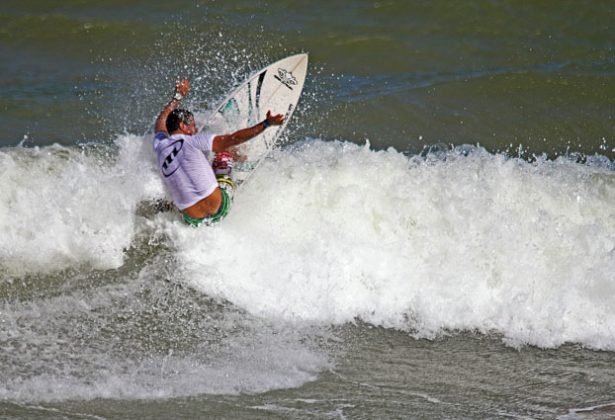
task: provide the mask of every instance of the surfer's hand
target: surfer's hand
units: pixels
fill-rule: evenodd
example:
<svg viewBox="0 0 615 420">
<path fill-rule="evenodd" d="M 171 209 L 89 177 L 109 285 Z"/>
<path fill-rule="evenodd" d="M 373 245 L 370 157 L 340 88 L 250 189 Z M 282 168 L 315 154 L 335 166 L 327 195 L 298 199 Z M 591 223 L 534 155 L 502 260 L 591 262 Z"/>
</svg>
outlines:
<svg viewBox="0 0 615 420">
<path fill-rule="evenodd" d="M 186 79 L 182 79 L 181 81 L 177 81 L 176 84 L 176 93 L 178 93 L 182 96 L 186 96 L 190 89 L 190 82 Z"/>
<path fill-rule="evenodd" d="M 268 125 L 282 125 L 284 121 L 284 116 L 281 114 L 272 115 L 270 110 L 269 112 L 268 110 L 266 118 Z"/>
</svg>

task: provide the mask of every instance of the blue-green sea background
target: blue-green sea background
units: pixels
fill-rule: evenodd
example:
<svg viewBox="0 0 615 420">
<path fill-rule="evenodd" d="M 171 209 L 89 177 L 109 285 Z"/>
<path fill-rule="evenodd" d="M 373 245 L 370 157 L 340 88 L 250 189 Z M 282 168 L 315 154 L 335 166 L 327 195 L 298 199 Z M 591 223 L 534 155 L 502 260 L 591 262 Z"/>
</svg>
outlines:
<svg viewBox="0 0 615 420">
<path fill-rule="evenodd" d="M 377 147 L 393 146 L 402 151 L 419 152 L 426 144 L 479 144 L 492 151 L 517 150 L 550 154 L 572 152 L 613 156 L 615 123 L 613 115 L 615 106 L 613 5 L 610 1 L 521 3 L 512 1 L 420 2 L 285 2 L 107 1 L 4 1 L 1 6 L 0 51 L 2 146 L 16 145 L 27 135 L 26 145 L 71 144 L 87 141 L 106 142 L 122 130 L 144 132 L 177 76 L 197 79 L 193 98 L 200 106 L 218 98 L 246 74 L 290 53 L 308 52 L 312 63 L 298 136 L 306 134 L 359 142 L 367 138 Z"/>
<path fill-rule="evenodd" d="M 0 11 L 0 417 L 7 418 L 550 418 L 609 418 L 615 411 L 615 9 L 614 1 L 367 1 L 1 0 Z M 253 72 L 278 59 L 300 52 L 309 52 L 309 69 L 303 95 L 280 147 L 236 199 L 232 213 L 220 226 L 191 231 L 173 215 L 150 213 L 148 203 L 165 195 L 153 163 L 151 139 L 155 117 L 172 95 L 175 79 L 189 77 L 193 88 L 184 103 L 202 118 L 233 88 Z"/>
</svg>

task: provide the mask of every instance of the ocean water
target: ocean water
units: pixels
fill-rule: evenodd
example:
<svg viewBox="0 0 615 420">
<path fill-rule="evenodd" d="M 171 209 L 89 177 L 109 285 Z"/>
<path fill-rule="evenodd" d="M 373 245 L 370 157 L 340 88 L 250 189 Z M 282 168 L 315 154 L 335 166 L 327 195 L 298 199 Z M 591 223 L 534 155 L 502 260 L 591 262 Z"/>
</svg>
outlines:
<svg viewBox="0 0 615 420">
<path fill-rule="evenodd" d="M 603 419 L 615 417 L 615 15 L 613 2 L 379 2 L 152 1 L 3 1 L 0 5 L 0 225 L 0 418 L 212 418 L 245 419 L 515 418 Z M 186 101 L 202 121 L 223 96 L 252 72 L 271 62 L 298 51 L 310 54 L 310 68 L 302 99 L 283 141 L 236 198 L 232 213 L 218 226 L 188 229 L 174 213 L 154 213 L 148 204 L 166 196 L 151 150 L 153 122 L 179 77 L 190 77 L 194 87 Z"/>
</svg>

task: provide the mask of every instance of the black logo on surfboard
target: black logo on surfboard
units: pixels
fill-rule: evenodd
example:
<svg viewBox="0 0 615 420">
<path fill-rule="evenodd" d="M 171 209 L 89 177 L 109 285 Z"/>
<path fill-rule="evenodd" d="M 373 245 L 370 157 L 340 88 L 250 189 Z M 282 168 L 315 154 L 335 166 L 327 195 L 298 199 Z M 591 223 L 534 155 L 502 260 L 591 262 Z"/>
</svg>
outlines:
<svg viewBox="0 0 615 420">
<path fill-rule="evenodd" d="M 278 68 L 278 74 L 274 76 L 275 78 L 287 87 L 292 90 L 294 90 L 292 86 L 296 86 L 297 85 L 297 81 L 296 77 L 291 73 L 293 72 L 287 71 L 288 70 L 282 68 Z"/>
</svg>

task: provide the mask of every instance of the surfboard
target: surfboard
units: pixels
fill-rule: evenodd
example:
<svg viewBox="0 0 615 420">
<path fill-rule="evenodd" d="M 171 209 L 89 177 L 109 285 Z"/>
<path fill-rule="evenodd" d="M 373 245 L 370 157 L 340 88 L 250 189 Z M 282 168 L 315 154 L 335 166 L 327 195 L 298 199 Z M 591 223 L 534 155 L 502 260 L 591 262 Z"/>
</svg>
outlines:
<svg viewBox="0 0 615 420">
<path fill-rule="evenodd" d="M 242 161 L 236 161 L 233 168 L 233 177 L 236 183 L 241 184 L 245 182 L 276 145 L 289 122 L 301 96 L 307 72 L 308 54 L 303 53 L 284 58 L 252 74 L 219 104 L 209 118 L 206 119 L 204 129 L 219 134 L 228 134 L 244 128 L 250 127 L 264 120 L 268 110 L 273 114 L 283 114 L 285 117 L 283 125 L 270 127 L 261 134 L 238 147 L 241 155 L 246 159 Z"/>
</svg>

